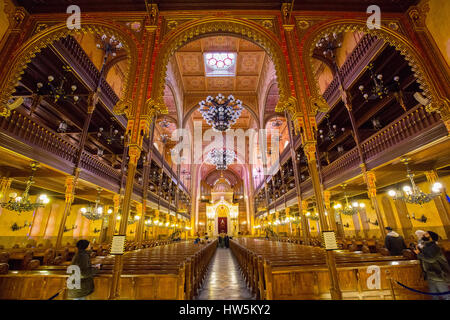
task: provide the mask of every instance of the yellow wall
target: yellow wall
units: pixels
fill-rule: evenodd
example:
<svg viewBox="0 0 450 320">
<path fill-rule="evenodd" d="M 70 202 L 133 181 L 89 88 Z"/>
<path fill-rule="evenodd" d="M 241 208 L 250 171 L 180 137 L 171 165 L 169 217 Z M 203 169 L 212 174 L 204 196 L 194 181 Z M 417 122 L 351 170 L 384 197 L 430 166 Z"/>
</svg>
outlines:
<svg viewBox="0 0 450 320">
<path fill-rule="evenodd" d="M 355 47 L 364 34 L 365 33 L 359 32 L 347 32 L 343 34 L 342 44 L 341 48 L 338 49 L 336 53 L 336 58 L 338 66 L 341 67 L 344 63 L 346 59 L 352 52 Z"/>
<path fill-rule="evenodd" d="M 0 209 L 0 244 L 6 248 L 11 247 L 15 244 L 19 244 L 22 248 L 31 240 L 36 240 L 38 244 L 50 241 L 55 244 L 58 232 L 58 228 L 64 211 L 64 200 L 56 199 L 51 199 L 50 203 L 43 208 L 37 210 L 35 214 L 35 221 L 31 228 L 27 227 L 16 231 L 11 231 L 11 226 L 15 223 L 22 227 L 26 222 L 31 223 L 33 220 L 33 212 L 24 212 L 20 214 L 4 209 Z M 77 228 L 68 232 L 64 233 L 63 244 L 68 242 L 72 244 L 75 240 L 81 238 L 98 241 L 100 233 L 94 233 L 95 228 L 99 230 L 103 220 L 91 221 L 81 216 L 80 210 L 83 205 L 75 205 L 71 207 L 71 212 L 67 219 L 66 227 L 70 229 L 75 224 Z M 15 190 L 11 189 L 10 192 L 16 192 L 19 194 L 24 190 Z M 33 203 L 37 197 L 33 196 L 29 198 Z"/>
<path fill-rule="evenodd" d="M 441 53 L 444 57 L 448 65 L 450 65 L 450 22 L 449 18 L 450 14 L 450 1 L 446 0 L 429 0 L 428 5 L 429 3 L 430 10 L 427 15 L 426 21 L 426 25 L 438 47 Z"/>
</svg>

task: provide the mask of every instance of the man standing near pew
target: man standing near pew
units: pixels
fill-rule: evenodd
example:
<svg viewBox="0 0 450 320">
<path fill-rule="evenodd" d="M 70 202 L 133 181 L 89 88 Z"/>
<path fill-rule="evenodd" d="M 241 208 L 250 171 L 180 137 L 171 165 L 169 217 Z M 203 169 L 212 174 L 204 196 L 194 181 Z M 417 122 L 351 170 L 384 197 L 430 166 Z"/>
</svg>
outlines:
<svg viewBox="0 0 450 320">
<path fill-rule="evenodd" d="M 86 300 L 87 296 L 91 294 L 94 290 L 94 282 L 93 278 L 100 268 L 100 264 L 98 264 L 93 267 L 91 266 L 90 255 L 88 251 L 90 248 L 90 242 L 87 240 L 79 240 L 76 245 L 78 250 L 72 260 L 72 265 L 76 265 L 80 268 L 81 278 L 81 289 L 68 289 L 68 298 L 74 300 Z"/>
<path fill-rule="evenodd" d="M 403 237 L 397 233 L 390 227 L 386 227 L 386 230 L 388 230 L 388 232 L 385 239 L 385 247 L 388 249 L 391 256 L 402 255 L 402 251 L 407 248 L 404 241 Z"/>
</svg>

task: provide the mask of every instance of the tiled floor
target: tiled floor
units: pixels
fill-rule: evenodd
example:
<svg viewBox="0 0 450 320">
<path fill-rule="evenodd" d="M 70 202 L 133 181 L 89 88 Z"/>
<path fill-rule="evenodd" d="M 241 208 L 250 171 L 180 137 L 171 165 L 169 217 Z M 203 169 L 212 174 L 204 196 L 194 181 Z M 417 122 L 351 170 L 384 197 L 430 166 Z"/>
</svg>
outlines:
<svg viewBox="0 0 450 320">
<path fill-rule="evenodd" d="M 237 262 L 233 256 L 230 249 L 218 248 L 211 262 L 207 276 L 196 300 L 252 300 L 255 298 L 247 287 L 244 279 L 242 276 Z"/>
</svg>

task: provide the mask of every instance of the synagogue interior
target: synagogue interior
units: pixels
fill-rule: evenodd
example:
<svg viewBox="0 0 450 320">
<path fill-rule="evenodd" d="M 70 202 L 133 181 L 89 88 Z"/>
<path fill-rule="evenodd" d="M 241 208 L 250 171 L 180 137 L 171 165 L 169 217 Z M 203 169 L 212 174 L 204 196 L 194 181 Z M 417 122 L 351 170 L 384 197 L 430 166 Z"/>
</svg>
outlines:
<svg viewBox="0 0 450 320">
<path fill-rule="evenodd" d="M 66 300 L 75 297 L 90 300 L 425 300 L 445 298 L 445 280 L 425 278 L 429 264 L 426 247 L 440 248 L 439 262 L 444 273 L 450 259 L 450 156 L 450 2 L 445 0 L 373 0 L 381 16 L 363 0 L 234 0 L 216 1 L 194 0 L 80 0 L 73 4 L 58 0 L 4 0 L 0 2 L 0 300 Z M 74 294 L 68 286 L 68 268 L 78 261 L 82 250 L 89 259 L 89 268 L 96 269 L 88 295 Z"/>
</svg>

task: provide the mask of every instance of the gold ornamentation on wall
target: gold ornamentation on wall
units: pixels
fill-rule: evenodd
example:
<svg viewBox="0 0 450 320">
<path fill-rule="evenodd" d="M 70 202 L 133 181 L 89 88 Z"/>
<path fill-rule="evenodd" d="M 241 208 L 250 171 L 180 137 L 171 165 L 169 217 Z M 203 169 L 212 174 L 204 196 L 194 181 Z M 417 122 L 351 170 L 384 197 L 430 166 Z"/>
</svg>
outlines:
<svg viewBox="0 0 450 320">
<path fill-rule="evenodd" d="M 312 97 L 310 99 L 311 111 L 315 114 L 318 112 L 328 112 L 330 108 L 330 107 L 325 99 L 321 94 L 320 96 Z"/>
</svg>

